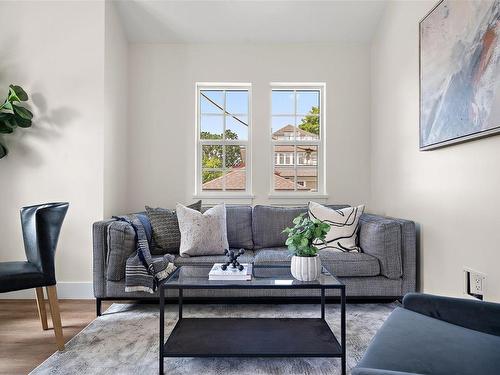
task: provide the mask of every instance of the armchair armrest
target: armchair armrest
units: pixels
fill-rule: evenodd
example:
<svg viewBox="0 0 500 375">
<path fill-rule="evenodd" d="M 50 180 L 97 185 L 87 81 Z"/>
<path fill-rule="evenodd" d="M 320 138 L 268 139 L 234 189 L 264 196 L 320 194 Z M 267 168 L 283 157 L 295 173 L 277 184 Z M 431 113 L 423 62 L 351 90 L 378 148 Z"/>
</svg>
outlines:
<svg viewBox="0 0 500 375">
<path fill-rule="evenodd" d="M 466 299 L 438 296 L 425 294 L 409 293 L 403 298 L 403 307 L 416 312 L 422 314 L 470 329 L 498 336 L 500 336 L 500 304 Z"/>
</svg>

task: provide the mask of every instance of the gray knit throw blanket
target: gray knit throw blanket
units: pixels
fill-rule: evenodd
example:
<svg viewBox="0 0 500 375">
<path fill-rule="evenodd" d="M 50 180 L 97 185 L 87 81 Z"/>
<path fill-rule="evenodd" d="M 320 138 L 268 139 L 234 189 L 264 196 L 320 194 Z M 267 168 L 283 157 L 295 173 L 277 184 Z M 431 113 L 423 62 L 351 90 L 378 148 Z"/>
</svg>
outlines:
<svg viewBox="0 0 500 375">
<path fill-rule="evenodd" d="M 125 292 L 135 292 L 139 291 L 151 293 L 155 293 L 158 283 L 167 278 L 176 268 L 173 262 L 175 256 L 167 254 L 160 258 L 153 259 L 150 252 L 149 245 L 144 227 L 136 215 L 132 215 L 126 216 L 122 216 L 114 217 L 115 219 L 129 223 L 133 228 L 135 232 L 136 246 L 136 253 L 132 255 L 127 259 L 126 266 L 126 281 Z"/>
</svg>

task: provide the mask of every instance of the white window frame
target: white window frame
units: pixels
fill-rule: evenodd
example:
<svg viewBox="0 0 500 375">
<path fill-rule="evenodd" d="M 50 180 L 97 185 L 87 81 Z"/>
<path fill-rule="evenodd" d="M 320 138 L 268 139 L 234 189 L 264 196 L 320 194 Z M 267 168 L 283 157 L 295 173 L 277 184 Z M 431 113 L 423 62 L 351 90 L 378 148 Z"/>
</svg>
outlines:
<svg viewBox="0 0 500 375">
<path fill-rule="evenodd" d="M 271 82 L 270 87 L 270 98 L 269 136 L 271 151 L 271 155 L 274 155 L 274 145 L 312 145 L 317 146 L 318 180 L 318 187 L 316 192 L 304 191 L 286 191 L 274 190 L 274 157 L 271 158 L 270 169 L 270 188 L 269 198 L 278 198 L 291 199 L 296 198 L 300 199 L 321 198 L 329 198 L 326 194 L 326 162 L 325 158 L 326 138 L 326 83 L 313 83 L 281 82 Z M 294 114 L 272 114 L 272 93 L 274 90 L 291 91 L 316 90 L 320 92 L 320 139 L 316 140 L 273 140 L 272 137 L 273 132 L 272 125 L 273 116 L 293 116 L 302 115 L 297 113 L 297 102 L 295 97 L 294 104 Z"/>
<path fill-rule="evenodd" d="M 196 86 L 195 103 L 196 101 L 195 112 L 195 151 L 195 188 L 194 197 L 199 198 L 229 199 L 234 198 L 253 198 L 252 191 L 252 178 L 251 159 L 252 150 L 251 146 L 252 120 L 252 87 L 251 83 L 226 83 L 204 82 L 197 82 Z M 204 90 L 212 90 L 231 91 L 244 90 L 248 91 L 248 131 L 247 140 L 200 140 L 201 123 L 200 92 Z M 220 191 L 206 191 L 202 190 L 202 146 L 205 145 L 237 145 L 245 147 L 245 159 L 246 181 L 245 190 L 233 191 L 222 190 Z M 226 129 L 226 116 L 224 112 L 223 123 Z M 224 110 L 227 109 L 224 102 Z M 225 163 L 223 160 L 223 169 Z"/>
</svg>

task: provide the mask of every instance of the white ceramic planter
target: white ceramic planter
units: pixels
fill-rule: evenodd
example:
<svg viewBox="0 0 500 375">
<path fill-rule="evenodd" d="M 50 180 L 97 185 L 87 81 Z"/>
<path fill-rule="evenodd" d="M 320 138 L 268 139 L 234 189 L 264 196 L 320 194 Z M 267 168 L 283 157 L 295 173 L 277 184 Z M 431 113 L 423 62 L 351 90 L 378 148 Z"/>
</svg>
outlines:
<svg viewBox="0 0 500 375">
<path fill-rule="evenodd" d="M 317 255 L 314 257 L 305 257 L 293 256 L 291 262 L 291 272 L 294 278 L 301 281 L 311 281 L 315 280 L 320 276 L 321 272 L 321 258 Z"/>
</svg>

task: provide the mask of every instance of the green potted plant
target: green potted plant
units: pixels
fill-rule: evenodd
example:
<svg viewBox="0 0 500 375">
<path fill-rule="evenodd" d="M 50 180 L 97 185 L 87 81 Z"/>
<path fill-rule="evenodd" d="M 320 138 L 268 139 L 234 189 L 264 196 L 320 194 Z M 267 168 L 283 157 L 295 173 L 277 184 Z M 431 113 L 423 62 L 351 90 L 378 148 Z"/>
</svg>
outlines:
<svg viewBox="0 0 500 375">
<path fill-rule="evenodd" d="M 305 213 L 300 215 L 293 220 L 294 227 L 290 228 L 285 228 L 283 232 L 289 234 L 285 243 L 290 251 L 293 255 L 291 262 L 291 272 L 294 277 L 301 281 L 312 281 L 317 279 L 321 272 L 321 261 L 318 255 L 318 248 L 314 245 L 322 242 L 324 243 L 326 235 L 330 229 L 330 225 L 317 219 L 310 219 Z"/>
<path fill-rule="evenodd" d="M 0 106 L 0 135 L 13 133 L 14 129 L 18 127 L 26 128 L 31 127 L 33 115 L 29 110 L 19 104 L 28 100 L 28 96 L 22 87 L 10 84 L 7 97 Z M 5 145 L 0 142 L 0 159 L 6 156 L 8 151 Z"/>
</svg>

